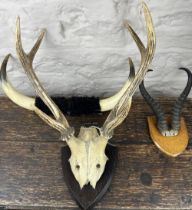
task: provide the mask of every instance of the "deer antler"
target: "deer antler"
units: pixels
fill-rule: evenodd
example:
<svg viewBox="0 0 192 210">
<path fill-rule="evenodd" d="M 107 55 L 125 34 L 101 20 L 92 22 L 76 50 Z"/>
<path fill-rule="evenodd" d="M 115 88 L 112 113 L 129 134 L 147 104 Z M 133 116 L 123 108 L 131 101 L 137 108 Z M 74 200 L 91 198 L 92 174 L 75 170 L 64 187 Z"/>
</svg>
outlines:
<svg viewBox="0 0 192 210">
<path fill-rule="evenodd" d="M 36 91 L 39 96 L 49 108 L 53 114 L 56 120 L 54 120 L 47 116 L 42 112 L 38 109 L 34 111 L 45 121 L 51 125 L 51 126 L 56 128 L 65 136 L 64 134 L 67 134 L 66 139 L 67 139 L 69 134 L 71 135 L 73 134 L 73 130 L 69 125 L 65 117 L 54 102 L 53 101 L 47 94 L 38 79 L 34 71 L 32 64 L 35 56 L 38 50 L 44 36 L 45 32 L 44 29 L 41 33 L 38 39 L 35 44 L 31 50 L 28 54 L 25 53 L 23 49 L 21 39 L 20 22 L 20 18 L 18 17 L 16 24 L 16 50 L 21 63 L 27 75 Z"/>
<path fill-rule="evenodd" d="M 112 136 L 113 131 L 117 126 L 121 124 L 128 114 L 131 106 L 131 99 L 133 95 L 137 88 L 144 78 L 144 77 L 151 62 L 154 54 L 156 43 L 155 33 L 151 16 L 149 11 L 145 3 L 142 4 L 143 7 L 145 19 L 146 20 L 147 38 L 148 39 L 147 48 L 145 48 L 143 44 L 139 38 L 136 33 L 132 28 L 127 22 L 125 24 L 130 32 L 138 47 L 140 51 L 141 55 L 141 63 L 139 69 L 136 74 L 132 82 L 123 95 L 117 104 L 114 108 L 110 113 L 105 122 L 102 129 L 105 136 Z M 133 63 L 131 59 L 129 57 L 129 62 L 131 67 L 133 68 Z"/>
<path fill-rule="evenodd" d="M 110 108 L 114 107 L 110 113 L 101 130 L 94 127 L 85 128 L 81 126 L 79 135 L 77 137 L 74 135 L 74 129 L 70 127 L 65 117 L 54 102 L 47 94 L 38 79 L 34 71 L 32 64 L 45 32 L 43 30 L 30 53 L 26 54 L 23 49 L 21 41 L 20 22 L 19 18 L 17 19 L 16 44 L 17 54 L 28 77 L 39 96 L 48 107 L 56 119 L 54 119 L 48 116 L 35 106 L 33 98 L 27 98 L 15 91 L 11 85 L 7 80 L 6 75 L 6 67 L 9 56 L 9 54 L 5 59 L 2 65 L 1 72 L 1 79 L 4 90 L 11 94 L 12 100 L 26 108 L 34 111 L 47 123 L 61 132 L 63 140 L 67 140 L 66 142 L 71 151 L 71 155 L 69 161 L 71 169 L 76 180 L 78 181 L 80 188 L 89 183 L 94 189 L 98 181 L 101 177 L 105 169 L 106 163 L 109 157 L 107 157 L 105 153 L 107 144 L 114 129 L 123 122 L 127 115 L 131 106 L 132 97 L 136 89 L 142 81 L 151 62 L 155 51 L 155 34 L 151 16 L 146 4 L 143 3 L 143 7 L 146 23 L 148 42 L 146 49 L 143 44 L 135 32 L 126 21 L 124 25 L 128 28 L 140 51 L 141 55 L 141 64 L 135 76 L 134 66 L 132 61 L 129 57 L 130 71 L 130 79 L 119 93 L 114 99 L 107 102 L 111 107 Z M 22 103 L 21 99 L 26 100 L 26 103 Z M 17 102 L 18 98 L 20 102 Z M 106 103 L 102 104 L 106 106 Z"/>
</svg>

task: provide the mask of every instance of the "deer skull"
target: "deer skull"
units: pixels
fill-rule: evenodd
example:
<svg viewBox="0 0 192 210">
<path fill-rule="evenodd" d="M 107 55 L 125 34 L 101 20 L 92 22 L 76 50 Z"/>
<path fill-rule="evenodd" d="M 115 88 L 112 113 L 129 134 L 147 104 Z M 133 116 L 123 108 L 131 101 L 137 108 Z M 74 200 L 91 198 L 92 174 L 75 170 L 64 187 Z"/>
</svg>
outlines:
<svg viewBox="0 0 192 210">
<path fill-rule="evenodd" d="M 105 154 L 105 149 L 108 142 L 108 139 L 105 137 L 100 133 L 98 133 L 98 130 L 94 127 L 84 128 L 86 127 L 80 127 L 80 132 L 77 138 L 73 137 L 69 140 L 68 145 L 71 151 L 71 156 L 69 160 L 71 167 L 73 173 L 81 188 L 85 185 L 89 183 L 90 183 L 93 188 L 95 188 L 97 182 L 100 178 L 104 171 L 106 162 L 108 159 L 106 155 Z"/>
<path fill-rule="evenodd" d="M 110 138 L 112 138 L 113 130 L 122 123 L 128 114 L 131 104 L 132 97 L 137 88 L 142 81 L 152 60 L 155 49 L 155 34 L 151 16 L 149 11 L 145 3 L 143 3 L 144 14 L 146 22 L 147 38 L 148 38 L 147 47 L 145 47 L 136 33 L 128 23 L 126 20 L 124 26 L 129 30 L 139 49 L 141 54 L 141 64 L 136 74 L 122 90 L 119 94 L 107 101 L 108 103 L 106 108 L 106 100 L 101 102 L 101 106 L 103 107 L 103 111 L 112 109 L 102 127 L 98 129 L 93 127 L 85 128 L 86 127 L 81 127 L 79 135 L 76 137 L 74 133 L 74 129 L 70 127 L 64 115 L 46 92 L 35 74 L 33 67 L 33 61 L 44 35 L 45 31 L 42 31 L 37 41 L 30 52 L 27 54 L 23 49 L 21 40 L 20 19 L 17 19 L 16 30 L 16 47 L 17 53 L 23 67 L 37 94 L 47 106 L 53 114 L 54 118 L 47 115 L 35 106 L 34 99 L 24 96 L 15 90 L 11 84 L 7 79 L 6 72 L 6 68 L 9 57 L 9 55 L 6 56 L 1 67 L 1 80 L 3 89 L 10 99 L 14 101 L 17 104 L 34 112 L 49 125 L 58 130 L 61 134 L 61 139 L 66 142 L 71 152 L 71 156 L 69 160 L 72 172 L 81 189 L 89 182 L 94 189 L 98 181 L 102 175 L 108 158 L 105 153 L 106 146 Z M 133 63 L 131 59 L 129 59 L 130 68 L 133 69 Z"/>
</svg>

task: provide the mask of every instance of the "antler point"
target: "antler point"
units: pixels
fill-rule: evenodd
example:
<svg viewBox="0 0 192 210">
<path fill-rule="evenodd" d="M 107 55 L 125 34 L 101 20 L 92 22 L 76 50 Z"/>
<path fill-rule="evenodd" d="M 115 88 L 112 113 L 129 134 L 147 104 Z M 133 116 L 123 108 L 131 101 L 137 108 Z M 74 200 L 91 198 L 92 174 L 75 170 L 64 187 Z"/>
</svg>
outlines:
<svg viewBox="0 0 192 210">
<path fill-rule="evenodd" d="M 129 56 L 128 60 L 130 65 L 133 65 L 133 62 L 131 58 Z"/>
<path fill-rule="evenodd" d="M 47 31 L 44 27 L 41 31 L 42 36 L 44 36 L 46 33 Z"/>
<path fill-rule="evenodd" d="M 19 23 L 20 21 L 20 16 L 17 16 L 16 22 Z"/>
<path fill-rule="evenodd" d="M 130 26 L 128 20 L 124 20 L 123 23 L 124 27 L 129 28 Z"/>
</svg>

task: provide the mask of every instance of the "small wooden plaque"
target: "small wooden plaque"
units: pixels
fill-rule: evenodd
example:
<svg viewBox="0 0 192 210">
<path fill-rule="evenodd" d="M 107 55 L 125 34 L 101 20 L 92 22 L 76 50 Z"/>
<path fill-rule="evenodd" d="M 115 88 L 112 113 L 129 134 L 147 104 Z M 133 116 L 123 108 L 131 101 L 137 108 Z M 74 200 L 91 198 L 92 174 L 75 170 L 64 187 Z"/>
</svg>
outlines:
<svg viewBox="0 0 192 210">
<path fill-rule="evenodd" d="M 156 119 L 153 115 L 152 117 L 148 117 L 148 122 L 150 135 L 153 141 L 158 148 L 164 153 L 169 156 L 175 157 L 181 154 L 186 148 L 188 144 L 189 138 L 187 129 L 186 124 L 184 118 L 181 118 L 181 126 L 179 134 L 177 136 L 173 136 L 169 137 L 162 136 L 158 129 L 156 125 Z"/>
</svg>

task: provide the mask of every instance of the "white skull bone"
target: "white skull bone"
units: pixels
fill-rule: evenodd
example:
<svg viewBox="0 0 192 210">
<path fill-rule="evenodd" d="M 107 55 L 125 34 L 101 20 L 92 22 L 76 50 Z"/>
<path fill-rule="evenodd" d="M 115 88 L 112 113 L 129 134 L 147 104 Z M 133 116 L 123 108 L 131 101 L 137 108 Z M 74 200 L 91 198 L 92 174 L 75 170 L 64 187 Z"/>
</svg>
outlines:
<svg viewBox="0 0 192 210">
<path fill-rule="evenodd" d="M 81 127 L 80 130 L 78 137 L 71 137 L 67 142 L 68 145 L 71 151 L 71 156 L 69 160 L 71 168 L 72 171 L 75 177 L 79 184 L 81 189 L 87 184 L 90 183 L 90 184 L 95 190 L 96 184 L 101 177 L 104 171 L 106 163 L 108 159 L 105 153 L 105 150 L 108 140 L 107 138 L 98 133 L 97 129 L 94 127 L 85 128 L 87 127 Z"/>
</svg>

